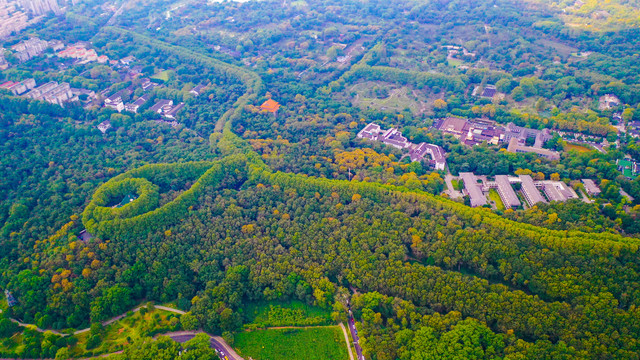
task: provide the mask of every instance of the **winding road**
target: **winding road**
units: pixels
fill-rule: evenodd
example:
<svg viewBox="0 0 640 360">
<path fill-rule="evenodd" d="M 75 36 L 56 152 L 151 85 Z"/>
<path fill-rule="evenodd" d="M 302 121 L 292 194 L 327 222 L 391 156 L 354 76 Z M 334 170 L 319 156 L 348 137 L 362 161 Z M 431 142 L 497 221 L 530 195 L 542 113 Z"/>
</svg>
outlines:
<svg viewBox="0 0 640 360">
<path fill-rule="evenodd" d="M 181 332 L 176 332 L 172 333 L 162 334 L 162 336 L 169 336 L 173 340 L 180 343 L 183 343 L 192 339 L 199 333 L 204 333 L 210 337 L 210 343 L 212 348 L 216 350 L 219 356 L 223 360 L 245 360 L 237 354 L 222 338 L 217 336 L 213 336 L 207 333 L 202 332 L 190 331 L 183 331 Z"/>
</svg>

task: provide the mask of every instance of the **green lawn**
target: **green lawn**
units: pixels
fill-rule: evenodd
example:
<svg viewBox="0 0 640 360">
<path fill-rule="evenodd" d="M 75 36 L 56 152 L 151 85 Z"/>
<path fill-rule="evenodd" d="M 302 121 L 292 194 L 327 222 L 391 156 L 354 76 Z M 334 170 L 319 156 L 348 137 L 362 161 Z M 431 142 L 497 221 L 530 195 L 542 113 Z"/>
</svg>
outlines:
<svg viewBox="0 0 640 360">
<path fill-rule="evenodd" d="M 277 301 L 269 302 L 251 303 L 244 308 L 245 323 L 256 325 L 260 327 L 293 326 L 307 326 L 328 325 L 332 323 L 330 311 L 317 307 L 308 305 L 300 301 L 276 302 Z"/>
<path fill-rule="evenodd" d="M 495 202 L 497 210 L 505 210 L 505 207 L 498 193 L 495 189 L 490 189 L 489 194 L 489 196 L 488 196 L 491 201 Z"/>
<path fill-rule="evenodd" d="M 166 70 L 164 71 L 163 71 L 153 75 L 152 78 L 158 79 L 162 80 L 166 82 L 169 80 L 169 74 L 173 71 L 171 70 Z"/>
<path fill-rule="evenodd" d="M 234 347 L 238 354 L 245 358 L 251 358 L 255 360 L 280 360 L 284 359 L 291 360 L 348 360 L 348 353 L 343 333 L 339 326 L 299 329 L 278 329 L 260 330 L 240 333 L 235 336 Z"/>
</svg>

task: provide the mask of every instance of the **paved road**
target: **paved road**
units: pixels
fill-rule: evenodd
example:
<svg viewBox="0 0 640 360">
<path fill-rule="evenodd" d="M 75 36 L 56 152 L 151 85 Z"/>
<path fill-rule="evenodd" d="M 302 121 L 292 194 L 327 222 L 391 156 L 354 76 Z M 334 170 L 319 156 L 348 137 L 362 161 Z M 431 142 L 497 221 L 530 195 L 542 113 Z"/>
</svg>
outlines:
<svg viewBox="0 0 640 360">
<path fill-rule="evenodd" d="M 215 336 L 210 336 L 209 334 L 211 347 L 217 351 L 219 355 L 220 359 L 225 360 L 245 360 L 237 354 L 222 338 Z M 168 336 L 175 341 L 183 343 L 194 338 L 199 332 L 177 332 L 163 335 Z"/>
<path fill-rule="evenodd" d="M 446 176 L 445 177 L 445 182 L 447 186 L 448 190 L 447 192 L 452 199 L 458 198 L 462 198 L 464 196 L 463 195 L 460 191 L 456 190 L 455 189 L 452 183 L 453 178 L 454 179 L 453 175 L 452 175 L 448 172 Z"/>
<path fill-rule="evenodd" d="M 365 360 L 365 358 L 362 352 L 362 349 L 359 343 L 359 338 L 355 324 L 355 322 L 349 303 L 349 307 L 348 318 L 349 316 L 348 325 L 354 342 L 354 346 L 356 351 L 357 356 L 357 360 Z"/>
</svg>

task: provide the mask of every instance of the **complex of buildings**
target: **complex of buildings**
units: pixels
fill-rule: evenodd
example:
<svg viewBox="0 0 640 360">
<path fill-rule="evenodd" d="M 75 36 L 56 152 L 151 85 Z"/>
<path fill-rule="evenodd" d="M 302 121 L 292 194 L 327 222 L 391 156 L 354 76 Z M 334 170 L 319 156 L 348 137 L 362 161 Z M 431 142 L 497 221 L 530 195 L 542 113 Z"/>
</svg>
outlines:
<svg viewBox="0 0 640 360">
<path fill-rule="evenodd" d="M 22 96 L 36 100 L 46 101 L 50 103 L 57 104 L 61 106 L 66 102 L 71 100 L 74 96 L 68 83 L 60 83 L 53 81 L 44 84 L 38 87 L 33 88 L 32 90 Z"/>
<path fill-rule="evenodd" d="M 23 9 L 27 10 L 34 15 L 43 15 L 52 12 L 57 15 L 62 14 L 62 10 L 58 4 L 57 0 L 18 0 Z"/>
<path fill-rule="evenodd" d="M 68 58 L 77 59 L 79 63 L 83 64 L 91 62 L 106 63 L 110 60 L 106 55 L 99 56 L 94 49 L 87 49 L 85 44 L 80 43 L 72 46 L 68 46 L 65 50 L 59 51 L 56 55 L 61 58 Z"/>
<path fill-rule="evenodd" d="M 621 103 L 619 98 L 616 96 L 611 94 L 607 94 L 599 98 L 599 110 L 606 110 L 618 107 Z"/>
<path fill-rule="evenodd" d="M 13 33 L 19 32 L 29 25 L 28 16 L 18 5 L 18 3 L 14 1 L 0 0 L 0 39 L 7 37 Z"/>
<path fill-rule="evenodd" d="M 559 159 L 559 153 L 554 151 L 541 148 L 552 136 L 548 129 L 540 130 L 526 128 L 510 123 L 503 127 L 488 119 L 479 119 L 469 120 L 461 118 L 452 117 L 448 117 L 443 119 L 439 119 L 434 122 L 433 127 L 439 130 L 452 135 L 468 146 L 473 146 L 485 142 L 495 145 L 502 143 L 509 143 L 508 151 L 513 152 L 532 152 L 542 157 L 553 159 Z M 527 146 L 525 142 L 529 139 L 534 139 L 534 146 Z"/>
<path fill-rule="evenodd" d="M 427 154 L 431 157 L 430 163 L 434 166 L 436 170 L 444 170 L 446 165 L 445 152 L 440 146 L 426 143 L 414 144 L 410 142 L 402 135 L 398 129 L 392 128 L 383 131 L 380 126 L 374 123 L 370 123 L 356 135 L 358 138 L 367 139 L 371 141 L 378 141 L 390 146 L 403 150 L 408 150 L 411 161 L 423 161 Z"/>
<path fill-rule="evenodd" d="M 8 81 L 0 85 L 0 89 L 4 89 L 9 90 L 12 94 L 17 96 L 25 93 L 35 87 L 36 83 L 34 79 L 30 78 L 19 82 Z"/>
<path fill-rule="evenodd" d="M 157 113 L 165 117 L 170 119 L 175 120 L 179 111 L 183 109 L 185 104 L 181 102 L 175 106 L 172 100 L 160 99 L 152 106 L 149 110 Z"/>
<path fill-rule="evenodd" d="M 522 175 L 515 177 L 504 175 L 496 175 L 494 181 L 490 181 L 484 176 L 477 176 L 472 173 L 464 172 L 459 174 L 459 178 L 463 181 L 464 185 L 463 194 L 469 197 L 471 207 L 476 207 L 488 205 L 487 194 L 491 189 L 495 189 L 506 209 L 517 208 L 521 207 L 523 203 L 514 188 L 513 184 L 520 184 L 520 194 L 529 207 L 533 206 L 538 203 L 545 203 L 553 201 L 563 202 L 569 200 L 579 198 L 577 193 L 565 183 L 561 181 L 554 181 L 548 180 L 536 181 L 529 175 Z M 582 179 L 587 193 L 592 196 L 597 196 L 601 191 L 592 179 Z"/>
<path fill-rule="evenodd" d="M 46 49 L 50 47 L 49 42 L 38 38 L 30 38 L 12 46 L 11 47 L 19 61 L 24 62 L 43 53 Z"/>
</svg>

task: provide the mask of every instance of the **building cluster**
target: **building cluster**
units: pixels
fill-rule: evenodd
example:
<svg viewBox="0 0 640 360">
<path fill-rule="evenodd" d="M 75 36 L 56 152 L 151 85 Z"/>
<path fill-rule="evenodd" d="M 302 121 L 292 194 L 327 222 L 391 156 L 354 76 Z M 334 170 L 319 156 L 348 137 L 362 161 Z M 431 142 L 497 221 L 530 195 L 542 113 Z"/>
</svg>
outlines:
<svg viewBox="0 0 640 360">
<path fill-rule="evenodd" d="M 412 161 L 424 161 L 427 155 L 432 159 L 428 162 L 434 166 L 436 170 L 444 170 L 446 165 L 446 153 L 440 146 L 423 142 L 419 144 L 415 144 L 410 142 L 402 135 L 398 129 L 392 128 L 384 130 L 378 125 L 374 123 L 370 123 L 356 135 L 360 138 L 372 141 L 376 141 L 403 150 L 409 150 L 408 155 Z"/>
<path fill-rule="evenodd" d="M 620 100 L 617 96 L 610 94 L 605 94 L 605 95 L 599 98 L 599 110 L 607 110 L 611 109 L 616 108 L 621 104 Z"/>
<path fill-rule="evenodd" d="M 67 82 L 60 83 L 53 81 L 46 83 L 36 87 L 36 83 L 34 79 L 28 79 L 18 82 L 9 81 L 0 85 L 0 89 L 6 89 L 10 91 L 15 95 L 42 101 L 46 101 L 50 103 L 57 104 L 62 106 L 65 102 L 71 101 L 77 98 Z M 77 91 L 84 91 L 81 89 L 73 89 Z"/>
<path fill-rule="evenodd" d="M 28 11 L 35 16 L 42 15 L 52 12 L 57 15 L 59 15 L 63 12 L 58 3 L 57 0 L 18 0 L 23 9 Z"/>
<path fill-rule="evenodd" d="M 527 206 L 531 207 L 538 203 L 545 203 L 555 201 L 562 202 L 573 199 L 578 199 L 579 197 L 575 190 L 562 181 L 543 180 L 539 181 L 534 180 L 530 175 L 509 176 L 505 175 L 496 175 L 494 181 L 489 181 L 486 176 L 477 176 L 473 173 L 466 172 L 458 174 L 464 185 L 463 194 L 469 197 L 471 207 L 476 207 L 488 205 L 487 195 L 491 189 L 495 189 L 506 209 L 517 208 L 523 206 L 521 199 L 514 188 L 514 184 L 520 184 L 520 192 Z M 591 196 L 596 196 L 600 194 L 600 189 L 592 179 L 584 179 L 582 180 L 586 193 Z"/>
<path fill-rule="evenodd" d="M 0 0 L 0 39 L 8 37 L 13 33 L 17 33 L 19 32 L 28 26 L 28 15 L 19 7 L 17 2 L 14 1 Z"/>
<path fill-rule="evenodd" d="M 495 85 L 486 85 L 482 87 L 480 86 L 476 86 L 472 92 L 472 96 L 491 99 L 495 97 L 495 96 L 504 97 L 503 93 L 499 93 Z"/>
<path fill-rule="evenodd" d="M 552 136 L 548 129 L 539 130 L 521 127 L 511 123 L 504 126 L 499 125 L 494 121 L 487 119 L 477 119 L 471 120 L 454 117 L 449 117 L 436 120 L 433 125 L 434 128 L 452 135 L 468 146 L 473 146 L 485 142 L 495 145 L 505 143 L 509 145 L 506 151 L 513 152 L 531 152 L 543 157 L 554 160 L 559 158 L 559 153 L 542 147 Z M 526 146 L 527 139 L 535 141 L 532 146 Z"/>
<path fill-rule="evenodd" d="M 15 45 L 11 46 L 11 50 L 13 50 L 15 55 L 21 63 L 29 60 L 34 57 L 41 55 L 47 49 L 51 47 L 56 47 L 60 46 L 61 42 L 57 41 L 53 41 L 49 42 L 38 38 L 30 38 L 30 39 L 22 41 Z"/>
<path fill-rule="evenodd" d="M 83 64 L 91 62 L 106 63 L 110 60 L 106 55 L 99 56 L 95 50 L 96 49 L 87 49 L 85 44 L 77 44 L 69 47 L 57 53 L 57 56 L 61 58 L 68 58 L 77 59 L 79 64 Z"/>
<path fill-rule="evenodd" d="M 161 99 L 156 101 L 156 102 L 149 110 L 157 113 L 168 119 L 175 120 L 179 111 L 180 111 L 184 108 L 185 104 L 181 102 L 175 105 L 172 100 Z"/>
<path fill-rule="evenodd" d="M 52 81 L 34 88 L 22 96 L 36 100 L 45 101 L 53 104 L 57 104 L 61 106 L 66 102 L 70 101 L 74 96 L 71 90 L 69 83 L 64 82 L 62 83 Z"/>
</svg>

